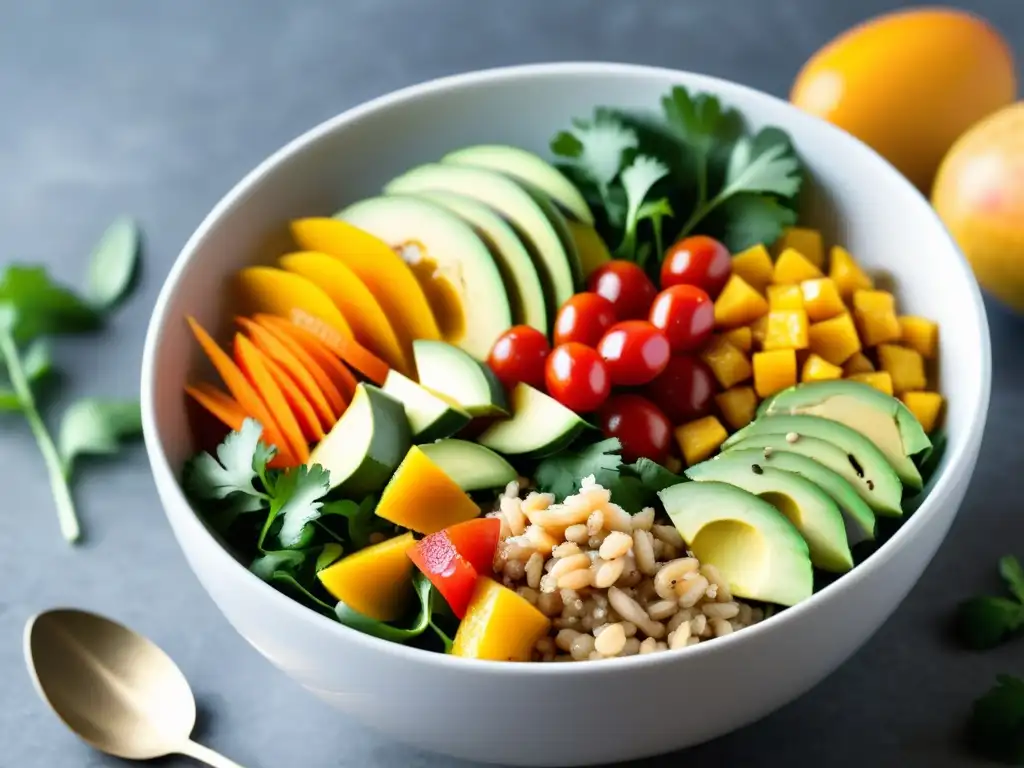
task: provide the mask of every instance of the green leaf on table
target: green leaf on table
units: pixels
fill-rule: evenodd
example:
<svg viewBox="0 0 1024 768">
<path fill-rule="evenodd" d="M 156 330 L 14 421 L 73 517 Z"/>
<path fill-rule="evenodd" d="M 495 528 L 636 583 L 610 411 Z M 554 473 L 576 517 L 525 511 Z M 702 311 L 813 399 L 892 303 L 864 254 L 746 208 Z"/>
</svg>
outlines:
<svg viewBox="0 0 1024 768">
<path fill-rule="evenodd" d="M 237 505 L 236 512 L 256 511 L 270 501 L 268 495 L 255 487 L 253 481 L 258 477 L 266 477 L 266 465 L 275 453 L 274 448 L 261 442 L 262 426 L 255 420 L 247 417 L 239 431 L 230 432 L 216 449 L 217 459 L 204 451 L 195 455 L 186 463 L 183 475 L 183 484 L 188 495 L 199 500 L 223 500 L 233 496 Z"/>
<path fill-rule="evenodd" d="M 1024 681 L 1006 674 L 997 676 L 996 684 L 975 702 L 968 722 L 967 735 L 971 747 L 978 753 L 990 759 L 1013 765 L 1024 765 Z"/>
<path fill-rule="evenodd" d="M 999 572 L 1011 592 L 1018 601 L 1024 604 L 1024 570 L 1017 558 L 1011 555 L 1006 555 L 1001 558 L 999 562 Z"/>
<path fill-rule="evenodd" d="M 983 650 L 995 647 L 1007 639 L 1024 625 L 1024 607 L 1018 602 L 1002 597 L 982 596 L 965 600 L 958 606 L 956 620 L 958 633 L 963 643 L 972 649 Z"/>
<path fill-rule="evenodd" d="M 8 266 L 0 272 L 0 302 L 13 306 L 16 310 L 13 334 L 16 341 L 24 342 L 42 335 L 73 333 L 95 330 L 102 325 L 102 316 L 92 307 L 69 289 L 52 281 L 45 267 L 14 264 Z"/>
<path fill-rule="evenodd" d="M 621 443 L 617 438 L 609 438 L 572 451 L 563 451 L 543 459 L 538 465 L 534 473 L 534 480 L 540 491 L 553 494 L 558 502 L 578 491 L 582 479 L 590 475 L 594 476 L 597 483 L 606 487 L 616 479 L 618 467 L 623 463 L 620 455 Z"/>
<path fill-rule="evenodd" d="M 114 307 L 125 297 L 132 286 L 137 272 L 140 247 L 140 232 L 132 218 L 122 217 L 114 221 L 103 234 L 92 252 L 86 283 L 86 297 L 92 306 L 104 312 Z"/>
<path fill-rule="evenodd" d="M 421 572 L 417 571 L 412 578 L 413 587 L 419 601 L 419 610 L 410 627 L 406 628 L 398 627 L 371 618 L 352 609 L 342 602 L 338 603 L 335 609 L 336 618 L 343 624 L 364 633 L 393 642 L 402 643 L 420 635 L 430 625 L 432 584 Z"/>
<path fill-rule="evenodd" d="M 671 208 L 666 199 L 652 200 L 645 210 L 645 199 L 656 183 L 668 175 L 669 170 L 667 166 L 655 158 L 645 155 L 637 155 L 630 164 L 621 173 L 620 180 L 627 197 L 627 210 L 623 238 L 615 252 L 615 257 L 630 260 L 636 260 L 637 244 L 637 230 L 643 214 L 646 218 L 653 214 L 658 217 L 658 227 L 664 215 L 671 215 Z"/>
<path fill-rule="evenodd" d="M 138 401 L 121 401 L 86 398 L 71 404 L 65 412 L 61 424 L 58 439 L 59 452 L 68 473 L 77 457 L 83 455 L 112 455 L 119 451 L 122 443 L 141 434 L 141 415 Z"/>
<path fill-rule="evenodd" d="M 281 526 L 277 534 L 278 541 L 282 547 L 288 549 L 306 546 L 311 535 L 309 524 L 320 517 L 322 504 L 320 500 L 330 489 L 329 472 L 319 465 L 315 464 L 308 467 L 304 465 L 290 468 L 278 478 L 274 488 L 274 496 L 260 543 L 262 548 L 265 535 L 274 519 L 281 518 Z"/>
</svg>

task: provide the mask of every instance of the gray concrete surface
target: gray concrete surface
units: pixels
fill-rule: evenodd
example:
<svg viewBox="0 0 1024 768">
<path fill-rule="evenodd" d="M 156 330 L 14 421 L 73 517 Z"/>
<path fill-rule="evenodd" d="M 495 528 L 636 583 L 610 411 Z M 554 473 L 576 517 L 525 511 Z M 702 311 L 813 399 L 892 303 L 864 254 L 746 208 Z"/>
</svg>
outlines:
<svg viewBox="0 0 1024 768">
<path fill-rule="evenodd" d="M 706 71 L 783 95 L 804 58 L 833 35 L 862 18 L 901 4 L 886 1 L 824 2 L 817 0 L 604 0 L 357 0 L 284 3 L 267 0 L 30 0 L 0 0 L 0 261 L 43 261 L 72 283 L 83 274 L 87 250 L 111 218 L 125 211 L 139 216 L 149 242 L 141 288 L 104 336 L 58 347 L 66 378 L 55 411 L 78 394 L 135 394 L 144 331 L 157 291 L 179 248 L 216 200 L 266 154 L 321 120 L 372 96 L 424 79 L 480 67 L 545 60 L 612 59 Z M 43 468 L 31 436 L 19 419 L 5 416 L 0 426 L 0 765 L 12 768 L 70 768 L 123 765 L 81 746 L 36 698 L 22 664 L 21 635 L 25 620 L 36 611 L 62 603 L 106 612 L 147 633 L 169 651 L 192 681 L 204 714 L 197 736 L 251 768 L 451 766 L 451 762 L 388 742 L 334 714 L 272 668 L 233 632 L 191 575 L 160 511 L 141 446 L 116 462 L 87 467 L 75 489 L 89 541 L 75 550 L 61 541 Z M 957 650 L 943 632 L 952 605 L 973 589 L 995 588 L 994 563 L 1006 550 L 1024 554 L 1019 440 L 1024 429 L 1024 323 L 993 306 L 991 312 L 995 368 L 992 413 L 977 474 L 955 527 L 924 577 L 893 619 L 846 665 L 803 699 L 739 733 L 648 765 L 857 767 L 982 765 L 958 748 L 959 730 L 972 700 L 1001 671 L 1024 673 L 1020 643 L 981 655 Z M 1024 5 L 1017 0 L 966 3 L 990 18 L 1018 45 L 1024 40 Z"/>
</svg>

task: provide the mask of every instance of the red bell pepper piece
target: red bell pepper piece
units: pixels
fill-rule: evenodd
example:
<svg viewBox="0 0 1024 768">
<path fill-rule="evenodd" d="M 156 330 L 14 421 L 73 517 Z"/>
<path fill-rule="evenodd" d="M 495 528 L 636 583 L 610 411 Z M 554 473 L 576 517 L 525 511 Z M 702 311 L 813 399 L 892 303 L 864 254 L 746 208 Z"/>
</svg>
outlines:
<svg viewBox="0 0 1024 768">
<path fill-rule="evenodd" d="M 477 518 L 450 526 L 444 531 L 458 553 L 472 565 L 479 573 L 492 574 L 493 562 L 500 534 L 501 522 L 499 518 Z"/>
</svg>

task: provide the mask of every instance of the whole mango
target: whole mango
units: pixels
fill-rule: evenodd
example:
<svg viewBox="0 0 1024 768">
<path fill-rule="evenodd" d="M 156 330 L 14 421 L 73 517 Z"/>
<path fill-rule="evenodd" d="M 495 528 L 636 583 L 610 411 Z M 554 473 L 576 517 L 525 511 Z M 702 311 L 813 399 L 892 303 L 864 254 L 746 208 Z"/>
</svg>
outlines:
<svg viewBox="0 0 1024 768">
<path fill-rule="evenodd" d="M 932 203 L 971 264 L 979 283 L 991 294 L 1017 312 L 1024 312 L 1024 102 L 1018 102 L 983 119 L 957 140 L 941 164 L 933 188 Z"/>
<path fill-rule="evenodd" d="M 878 151 L 927 195 L 940 161 L 957 137 L 981 118 L 1016 100 L 1016 78 L 1012 51 L 1000 34 L 983 19 L 963 11 L 945 8 L 923 8 L 896 12 L 876 17 L 849 30 L 829 42 L 806 62 L 791 88 L 791 103 L 846 130 Z"/>
</svg>

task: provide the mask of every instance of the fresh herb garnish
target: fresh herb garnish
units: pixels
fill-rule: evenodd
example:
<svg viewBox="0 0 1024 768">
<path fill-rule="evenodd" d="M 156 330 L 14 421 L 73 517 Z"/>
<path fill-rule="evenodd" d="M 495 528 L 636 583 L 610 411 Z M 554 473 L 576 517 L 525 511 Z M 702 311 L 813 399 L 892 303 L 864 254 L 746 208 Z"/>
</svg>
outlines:
<svg viewBox="0 0 1024 768">
<path fill-rule="evenodd" d="M 432 596 L 432 583 L 418 570 L 413 577 L 413 586 L 419 602 L 419 610 L 411 626 L 406 628 L 398 627 L 376 620 L 354 610 L 341 602 L 336 605 L 335 612 L 338 620 L 343 624 L 357 630 L 389 641 L 402 643 L 420 635 L 431 625 Z"/>
<path fill-rule="evenodd" d="M 205 501 L 230 500 L 229 508 L 235 513 L 258 510 L 269 503 L 271 498 L 268 492 L 267 465 L 274 455 L 276 449 L 261 442 L 262 426 L 253 419 L 245 419 L 239 431 L 230 432 L 216 450 L 217 458 L 204 451 L 198 453 L 187 462 L 183 471 L 183 486 L 188 496 Z M 260 488 L 256 488 L 253 482 L 260 479 Z"/>
<path fill-rule="evenodd" d="M 101 311 L 107 311 L 120 303 L 132 287 L 138 271 L 138 255 L 140 247 L 140 234 L 134 222 L 130 218 L 122 217 L 113 222 L 102 235 L 92 254 L 86 285 L 86 298 L 93 307 Z"/>
<path fill-rule="evenodd" d="M 1024 765 L 1024 680 L 1004 674 L 998 676 L 995 685 L 975 702 L 968 724 L 967 734 L 970 745 L 982 756 L 1011 765 Z"/>
<path fill-rule="evenodd" d="M 1016 557 L 1008 555 L 999 560 L 999 571 L 1013 597 L 979 596 L 963 601 L 958 607 L 956 615 L 956 627 L 961 640 L 970 648 L 980 650 L 991 648 L 1005 641 L 1024 626 L 1024 571 Z"/>
</svg>

